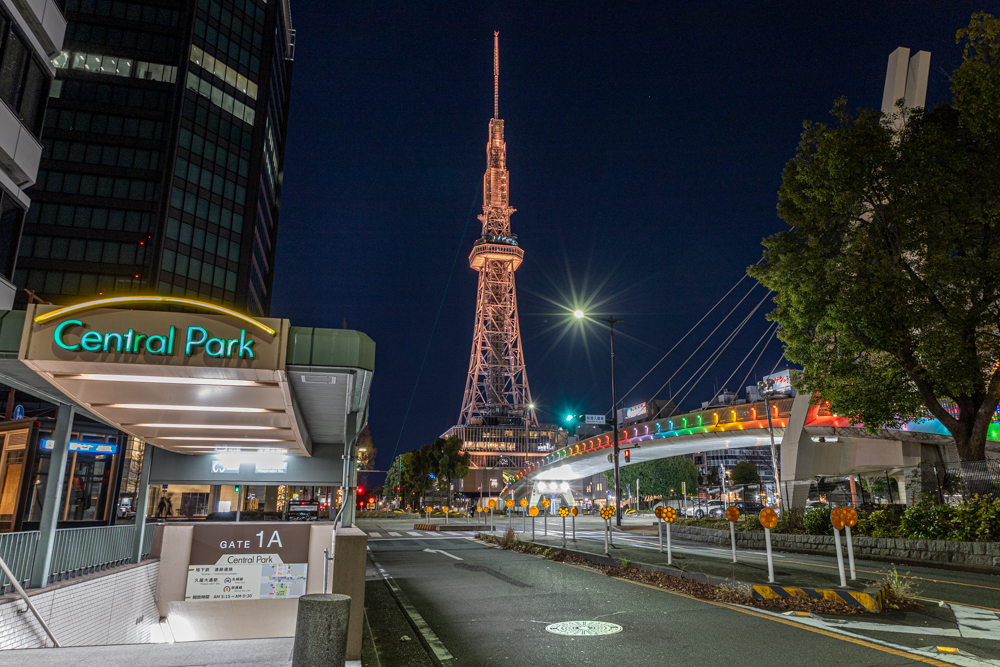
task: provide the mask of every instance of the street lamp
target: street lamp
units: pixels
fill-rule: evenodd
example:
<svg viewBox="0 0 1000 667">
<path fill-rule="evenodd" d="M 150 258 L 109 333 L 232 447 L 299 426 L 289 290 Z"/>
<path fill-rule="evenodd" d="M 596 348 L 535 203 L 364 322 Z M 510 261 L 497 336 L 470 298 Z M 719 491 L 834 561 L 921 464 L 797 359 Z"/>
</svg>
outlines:
<svg viewBox="0 0 1000 667">
<path fill-rule="evenodd" d="M 614 340 L 614 324 L 624 321 L 610 316 L 606 318 L 593 318 L 599 321 L 608 323 L 610 328 L 610 341 L 612 376 L 612 387 L 613 407 L 612 411 L 614 440 L 613 449 L 614 479 L 614 493 L 616 512 L 616 524 L 620 527 L 622 523 L 621 508 L 618 500 L 621 496 L 619 461 L 619 435 L 617 409 Z M 574 310 L 574 318 L 583 319 L 585 315 L 582 310 Z"/>
</svg>

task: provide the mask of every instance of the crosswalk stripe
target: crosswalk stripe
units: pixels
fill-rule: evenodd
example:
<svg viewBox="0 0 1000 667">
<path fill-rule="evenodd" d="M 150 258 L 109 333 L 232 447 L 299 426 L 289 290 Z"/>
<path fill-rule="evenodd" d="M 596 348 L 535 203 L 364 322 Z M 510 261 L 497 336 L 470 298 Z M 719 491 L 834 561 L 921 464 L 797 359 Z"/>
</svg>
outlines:
<svg viewBox="0 0 1000 667">
<path fill-rule="evenodd" d="M 401 536 L 400 533 L 396 532 L 391 532 L 391 531 L 387 533 L 389 534 L 387 535 L 397 537 Z"/>
<path fill-rule="evenodd" d="M 379 532 L 374 532 L 374 531 L 369 533 L 370 537 L 376 538 L 380 538 L 381 536 Z"/>
<path fill-rule="evenodd" d="M 407 534 L 410 535 L 418 537 L 422 537 L 423 536 L 421 533 L 413 531 L 408 531 Z"/>
</svg>

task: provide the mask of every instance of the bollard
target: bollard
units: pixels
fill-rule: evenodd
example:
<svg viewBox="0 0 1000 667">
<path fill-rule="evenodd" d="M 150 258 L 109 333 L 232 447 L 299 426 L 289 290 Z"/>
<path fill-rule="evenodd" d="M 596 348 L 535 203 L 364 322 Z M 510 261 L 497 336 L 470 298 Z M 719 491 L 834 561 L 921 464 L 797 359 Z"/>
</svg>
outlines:
<svg viewBox="0 0 1000 667">
<path fill-rule="evenodd" d="M 348 595 L 334 594 L 309 594 L 299 597 L 291 667 L 325 667 L 329 665 L 343 665 L 345 661 L 348 627 L 350 617 L 351 599 Z"/>
<path fill-rule="evenodd" d="M 835 528 L 834 532 L 835 542 L 835 547 L 837 555 L 838 568 L 840 580 L 840 585 L 845 588 L 847 584 L 845 576 L 844 563 L 839 530 Z"/>
<path fill-rule="evenodd" d="M 667 564 L 672 566 L 672 560 L 671 537 L 671 523 L 667 523 L 666 531 L 667 537 Z"/>
<path fill-rule="evenodd" d="M 853 581 L 857 579 L 856 574 L 851 533 L 851 527 L 845 524 L 845 532 L 847 545 L 850 574 L 850 579 Z"/>
<path fill-rule="evenodd" d="M 733 563 L 737 563 L 737 554 L 735 538 L 735 523 L 732 521 L 730 521 L 730 527 L 732 547 L 732 553 Z"/>
<path fill-rule="evenodd" d="M 764 528 L 765 536 L 766 550 L 768 570 L 768 583 L 774 583 L 774 575 L 772 555 L 770 533 L 770 529 L 765 526 Z"/>
</svg>

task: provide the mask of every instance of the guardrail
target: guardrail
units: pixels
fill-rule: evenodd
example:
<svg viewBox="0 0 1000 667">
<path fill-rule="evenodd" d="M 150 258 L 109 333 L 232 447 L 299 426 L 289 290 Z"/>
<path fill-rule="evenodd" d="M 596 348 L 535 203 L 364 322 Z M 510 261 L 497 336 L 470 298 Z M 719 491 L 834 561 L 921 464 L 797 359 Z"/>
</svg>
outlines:
<svg viewBox="0 0 1000 667">
<path fill-rule="evenodd" d="M 49 575 L 49 581 L 58 581 L 130 563 L 135 526 L 123 525 L 101 527 L 57 529 Z M 0 555 L 21 585 L 26 587 L 31 578 L 35 555 L 40 535 L 38 531 L 0 534 Z M 155 524 L 145 524 L 142 558 L 148 558 Z M 0 572 L 0 592 L 7 593 L 12 582 Z"/>
</svg>

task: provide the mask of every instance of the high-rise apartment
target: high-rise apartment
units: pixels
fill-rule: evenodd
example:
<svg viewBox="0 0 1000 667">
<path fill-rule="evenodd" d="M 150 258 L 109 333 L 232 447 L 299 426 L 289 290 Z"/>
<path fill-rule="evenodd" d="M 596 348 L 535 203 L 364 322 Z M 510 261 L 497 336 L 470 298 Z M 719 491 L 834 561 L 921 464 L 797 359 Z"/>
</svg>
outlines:
<svg viewBox="0 0 1000 667">
<path fill-rule="evenodd" d="M 42 122 L 46 99 L 55 71 L 48 59 L 59 54 L 67 25 L 58 1 L 52 0 L 18 1 L 0 3 L 0 138 L 0 309 L 11 308 L 16 287 L 12 284 L 20 232 L 30 201 L 24 190 L 35 183 L 42 149 L 41 140 Z"/>
<path fill-rule="evenodd" d="M 64 46 L 52 62 L 57 72 L 45 115 L 41 166 L 20 243 L 14 282 L 47 302 L 72 303 L 96 296 L 158 293 L 202 299 L 265 316 L 269 311 L 294 45 L 288 0 L 142 0 L 64 0 L 68 25 Z"/>
</svg>

